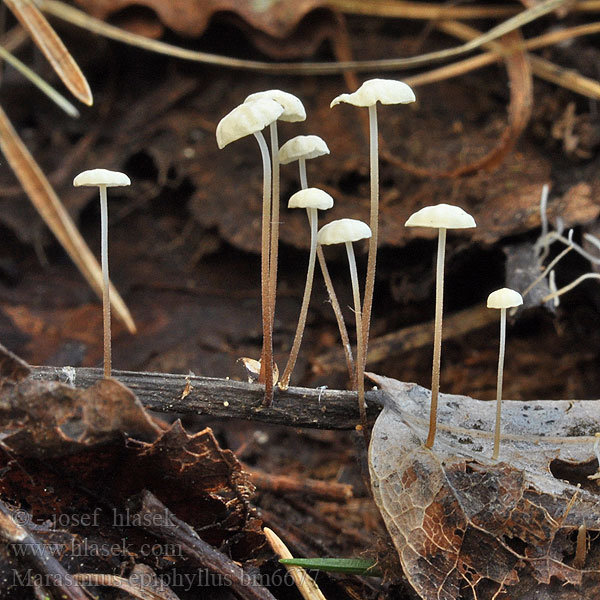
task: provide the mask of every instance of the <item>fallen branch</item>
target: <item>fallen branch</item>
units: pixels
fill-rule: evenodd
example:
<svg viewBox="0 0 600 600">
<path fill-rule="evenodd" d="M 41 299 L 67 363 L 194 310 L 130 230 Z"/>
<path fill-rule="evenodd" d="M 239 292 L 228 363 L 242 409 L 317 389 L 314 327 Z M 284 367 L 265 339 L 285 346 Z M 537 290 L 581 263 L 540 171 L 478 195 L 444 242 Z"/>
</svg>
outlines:
<svg viewBox="0 0 600 600">
<path fill-rule="evenodd" d="M 133 391 L 146 408 L 159 412 L 206 415 L 259 421 L 296 427 L 345 430 L 354 429 L 359 420 L 355 392 L 348 391 L 291 387 L 285 391 L 277 390 L 273 404 L 269 408 L 262 407 L 264 385 L 221 379 L 178 374 L 120 371 L 113 371 L 113 377 Z M 90 368 L 56 367 L 31 367 L 31 378 L 38 380 L 57 381 L 79 387 L 88 387 L 102 378 L 102 370 Z M 379 412 L 378 396 L 382 392 L 370 391 L 366 394 L 368 421 L 373 422 Z"/>
</svg>

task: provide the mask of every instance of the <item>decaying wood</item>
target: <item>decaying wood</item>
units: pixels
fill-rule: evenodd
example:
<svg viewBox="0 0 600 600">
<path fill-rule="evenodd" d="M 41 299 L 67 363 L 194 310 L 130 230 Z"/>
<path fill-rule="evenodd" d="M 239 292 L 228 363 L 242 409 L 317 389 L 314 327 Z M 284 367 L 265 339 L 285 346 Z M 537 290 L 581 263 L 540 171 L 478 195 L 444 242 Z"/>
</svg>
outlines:
<svg viewBox="0 0 600 600">
<path fill-rule="evenodd" d="M 259 421 L 298 427 L 345 430 L 354 429 L 359 420 L 355 392 L 335 390 L 291 387 L 285 391 L 277 390 L 273 404 L 267 408 L 263 408 L 264 385 L 222 379 L 173 374 L 121 371 L 113 371 L 113 377 L 133 391 L 145 407 L 160 412 L 207 415 L 214 417 L 225 417 Z M 87 387 L 102 379 L 102 369 L 62 367 L 32 367 L 31 377 L 37 380 L 54 380 L 80 387 Z M 370 390 L 366 395 L 368 420 L 372 422 L 379 412 L 377 399 L 380 392 Z"/>
</svg>

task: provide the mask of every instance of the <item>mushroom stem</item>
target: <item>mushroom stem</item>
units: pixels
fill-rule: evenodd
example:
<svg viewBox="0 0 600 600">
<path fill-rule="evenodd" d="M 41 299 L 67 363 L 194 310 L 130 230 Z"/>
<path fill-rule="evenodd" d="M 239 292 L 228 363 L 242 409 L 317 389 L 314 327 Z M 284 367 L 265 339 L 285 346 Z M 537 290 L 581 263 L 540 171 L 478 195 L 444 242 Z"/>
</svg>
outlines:
<svg viewBox="0 0 600 600">
<path fill-rule="evenodd" d="M 306 160 L 303 156 L 299 160 L 299 168 L 300 180 L 301 188 L 303 189 L 307 189 L 308 187 L 307 179 L 306 164 Z"/>
<path fill-rule="evenodd" d="M 308 309 L 312 290 L 317 244 L 318 216 L 318 212 L 316 208 L 306 208 L 311 232 L 311 238 L 309 259 L 307 276 L 301 308 L 298 324 L 289 357 L 280 382 L 279 387 L 283 390 L 288 388 L 290 379 L 297 360 L 307 317 Z"/>
<path fill-rule="evenodd" d="M 506 308 L 501 308 L 500 325 L 500 342 L 498 366 L 496 404 L 496 417 L 494 439 L 494 445 L 492 459 L 495 460 L 498 458 L 500 445 L 501 419 L 501 403 L 502 397 L 503 375 L 505 349 L 506 329 Z"/>
<path fill-rule="evenodd" d="M 364 380 L 364 362 L 362 354 L 363 348 L 361 341 L 362 321 L 362 316 L 360 300 L 360 295 L 355 257 L 352 242 L 345 242 L 349 264 L 354 303 L 357 342 L 356 367 L 356 380 L 358 392 L 358 403 L 361 425 L 366 436 L 366 418 Z"/>
<path fill-rule="evenodd" d="M 258 381 L 265 384 L 265 395 L 262 406 L 269 407 L 273 397 L 273 355 L 272 332 L 271 299 L 269 261 L 271 210 L 271 164 L 268 147 L 261 131 L 253 133 L 260 147 L 263 166 L 263 204 L 261 246 L 261 292 L 263 335 L 263 345 L 261 355 L 261 369 Z"/>
<path fill-rule="evenodd" d="M 379 180 L 378 139 L 378 128 L 376 103 L 369 107 L 370 156 L 370 197 L 370 220 L 369 225 L 373 234 L 369 240 L 367 270 L 363 306 L 363 325 L 361 334 L 363 349 L 363 357 L 366 361 L 374 289 L 378 236 Z"/>
<path fill-rule="evenodd" d="M 101 262 L 103 278 L 103 332 L 104 360 L 104 377 L 107 378 L 111 376 L 111 322 L 110 299 L 109 267 L 108 262 L 108 218 L 107 195 L 107 185 L 99 185 L 101 213 Z"/>
<path fill-rule="evenodd" d="M 345 355 L 350 380 L 355 387 L 356 385 L 356 375 L 350 342 L 341 307 L 338 301 L 326 263 L 323 252 L 322 247 L 318 246 L 316 251 L 328 294 L 337 323 Z M 299 158 L 299 169 L 301 188 L 306 189 L 308 188 L 305 158 Z"/>
<path fill-rule="evenodd" d="M 425 448 L 432 448 L 435 440 L 437 421 L 437 409 L 439 392 L 440 374 L 442 331 L 443 300 L 444 284 L 444 267 L 446 232 L 446 228 L 439 227 L 437 260 L 436 267 L 436 294 L 433 359 L 432 372 L 431 401 L 429 430 Z"/>
<path fill-rule="evenodd" d="M 274 323 L 277 287 L 278 265 L 279 221 L 280 205 L 280 174 L 279 151 L 277 121 L 270 123 L 270 135 L 272 159 L 272 190 L 270 234 L 269 274 L 271 301 L 271 319 Z"/>
</svg>

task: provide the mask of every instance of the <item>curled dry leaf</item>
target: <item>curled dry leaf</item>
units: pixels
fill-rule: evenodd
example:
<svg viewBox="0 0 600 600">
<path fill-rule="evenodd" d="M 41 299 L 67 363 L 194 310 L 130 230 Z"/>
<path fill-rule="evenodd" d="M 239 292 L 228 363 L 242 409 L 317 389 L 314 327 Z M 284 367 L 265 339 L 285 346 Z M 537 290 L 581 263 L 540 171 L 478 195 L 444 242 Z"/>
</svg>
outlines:
<svg viewBox="0 0 600 600">
<path fill-rule="evenodd" d="M 425 449 L 430 392 L 421 387 L 378 376 L 371 377 L 386 393 L 385 407 L 374 426 L 369 453 L 369 465 L 374 496 L 400 558 L 404 573 L 421 598 L 434 600 L 533 598 L 544 600 L 592 598 L 600 587 L 600 544 L 594 532 L 600 531 L 600 488 L 586 477 L 599 467 L 594 450 L 594 433 L 600 430 L 600 401 L 503 401 L 503 437 L 499 461 L 491 461 L 495 404 L 462 396 L 441 395 L 440 422 L 434 450 Z M 590 536 L 583 569 L 574 565 L 577 531 L 584 521 Z"/>
<path fill-rule="evenodd" d="M 273 38 L 283 39 L 290 35 L 302 19 L 314 9 L 328 9 L 328 3 L 322 0 L 268 0 L 264 2 L 239 2 L 239 0 L 203 0 L 199 1 L 175 0 L 168 2 L 161 0 L 77 0 L 77 3 L 96 18 L 107 19 L 113 14 L 130 6 L 145 6 L 156 13 L 162 24 L 181 34 L 188 36 L 199 36 L 204 32 L 215 13 L 225 13 L 234 14 L 250 27 Z"/>
</svg>

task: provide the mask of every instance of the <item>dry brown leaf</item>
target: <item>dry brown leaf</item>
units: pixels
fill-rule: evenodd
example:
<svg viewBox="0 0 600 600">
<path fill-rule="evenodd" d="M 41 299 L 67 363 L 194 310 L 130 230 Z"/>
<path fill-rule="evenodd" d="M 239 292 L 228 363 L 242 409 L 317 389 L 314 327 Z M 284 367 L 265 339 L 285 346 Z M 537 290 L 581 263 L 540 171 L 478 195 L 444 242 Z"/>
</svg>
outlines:
<svg viewBox="0 0 600 600">
<path fill-rule="evenodd" d="M 503 436 L 499 461 L 491 461 L 495 404 L 462 396 L 442 395 L 438 434 L 433 451 L 423 446 L 427 433 L 430 392 L 421 387 L 378 376 L 371 377 L 387 393 L 386 406 L 376 422 L 369 451 L 369 463 L 374 497 L 398 552 L 405 575 L 423 600 L 535 598 L 541 600 L 594 598 L 600 588 L 600 545 L 594 532 L 600 531 L 600 495 L 598 485 L 586 478 L 599 467 L 594 450 L 594 433 L 600 430 L 600 401 L 503 401 Z M 575 536 L 584 521 L 591 536 L 583 570 L 574 566 Z"/>
<path fill-rule="evenodd" d="M 197 36 L 203 33 L 214 13 L 226 12 L 236 14 L 252 27 L 272 37 L 284 38 L 294 29 L 302 18 L 314 9 L 326 7 L 328 3 L 321 0 L 268 0 L 261 2 L 253 2 L 234 0 L 172 0 L 168 2 L 161 0 L 77 0 L 77 3 L 96 18 L 107 19 L 110 15 L 133 5 L 146 7 L 156 12 L 162 23 L 179 33 L 190 36 Z"/>
<path fill-rule="evenodd" d="M 133 393 L 114 379 L 103 379 L 89 389 L 81 390 L 58 383 L 23 381 L 11 388 L 5 388 L 0 403 L 0 435 L 5 446 L 18 455 L 44 458 L 61 456 L 124 438 L 125 433 L 135 438 L 147 440 L 155 439 L 161 430 L 149 416 Z"/>
</svg>

